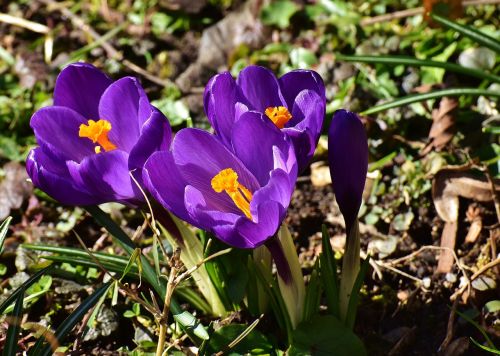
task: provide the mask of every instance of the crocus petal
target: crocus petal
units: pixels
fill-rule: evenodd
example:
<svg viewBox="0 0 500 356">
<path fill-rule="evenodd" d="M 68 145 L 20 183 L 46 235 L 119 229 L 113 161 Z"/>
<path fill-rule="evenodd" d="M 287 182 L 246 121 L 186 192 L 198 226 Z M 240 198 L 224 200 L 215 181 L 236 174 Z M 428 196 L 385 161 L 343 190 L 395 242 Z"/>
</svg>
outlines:
<svg viewBox="0 0 500 356">
<path fill-rule="evenodd" d="M 69 108 L 60 106 L 44 107 L 37 111 L 32 117 L 30 123 L 39 144 L 45 146 L 49 149 L 54 152 L 62 159 L 70 159 L 79 162 L 85 157 L 90 154 L 94 154 L 94 145 L 90 139 L 79 137 L 79 129 L 80 125 L 88 122 L 80 114 Z"/>
<path fill-rule="evenodd" d="M 56 172 L 49 169 L 56 167 L 57 163 L 50 160 L 43 152 L 40 148 L 35 148 L 29 152 L 26 162 L 26 166 L 27 172 L 35 186 L 42 190 L 50 196 L 63 204 L 72 205 L 86 205 L 95 204 L 95 198 L 90 195 L 87 191 L 75 187 L 71 178 L 68 173 L 64 174 L 64 168 L 58 167 Z"/>
<path fill-rule="evenodd" d="M 212 223 L 212 231 L 222 240 L 228 244 L 240 248 L 254 248 L 264 243 L 267 239 L 275 234 L 285 216 L 287 208 L 290 202 L 290 198 L 293 191 L 293 183 L 291 183 L 287 173 L 281 169 L 277 169 L 270 174 L 271 177 L 267 186 L 260 189 L 255 193 L 252 199 L 251 206 L 253 221 L 243 217 L 239 217 L 235 222 L 231 223 L 223 221 L 221 216 L 217 224 Z M 229 221 L 233 214 L 229 215 L 227 214 L 222 217 Z"/>
<path fill-rule="evenodd" d="M 234 125 L 232 133 L 232 141 L 235 154 L 253 174 L 259 182 L 260 186 L 266 185 L 269 179 L 269 173 L 274 167 L 274 161 L 272 153 L 274 145 L 284 150 L 290 145 L 286 140 L 284 135 L 269 119 L 264 118 L 262 114 L 255 112 L 246 112 L 241 117 Z"/>
<path fill-rule="evenodd" d="M 239 86 L 229 72 L 225 72 L 215 76 L 211 79 L 206 87 L 204 95 L 204 103 L 205 111 L 209 121 L 217 134 L 226 145 L 230 143 L 231 132 L 232 126 L 236 118 L 236 106 L 240 103 L 245 103 L 246 101 Z M 243 110 L 239 106 L 238 111 Z"/>
<path fill-rule="evenodd" d="M 300 130 L 310 129 L 313 138 L 319 138 L 322 127 L 325 114 L 325 100 L 312 90 L 302 90 L 297 96 L 293 104 L 292 113 L 292 118 L 287 126 L 288 127 L 292 126 Z"/>
<path fill-rule="evenodd" d="M 250 109 L 264 113 L 267 107 L 287 106 L 285 101 L 280 91 L 278 80 L 270 70 L 266 68 L 258 66 L 248 66 L 240 72 L 237 82 L 246 98 L 250 104 Z"/>
<path fill-rule="evenodd" d="M 160 151 L 154 153 L 145 163 L 143 171 L 143 180 L 147 189 L 157 201 L 174 214 L 181 219 L 186 221 L 194 225 L 195 223 L 188 213 L 184 204 L 184 193 L 186 184 L 176 165 L 170 151 Z"/>
<path fill-rule="evenodd" d="M 201 228 L 210 231 L 216 225 L 230 225 L 234 226 L 235 221 L 240 218 L 243 218 L 241 212 L 236 211 L 234 212 L 230 212 L 223 210 L 213 209 L 213 204 L 207 203 L 207 198 L 211 200 L 211 197 L 192 186 L 188 185 L 185 189 L 184 200 L 184 204 L 192 219 L 196 221 L 196 225 Z"/>
<path fill-rule="evenodd" d="M 292 128 L 284 128 L 283 131 L 292 141 L 296 156 L 299 169 L 299 172 L 301 172 L 306 168 L 314 153 L 316 145 L 308 130 L 299 130 L 295 128 L 291 127 Z"/>
<path fill-rule="evenodd" d="M 233 240 L 232 243 L 234 246 L 238 242 L 245 242 L 246 244 L 242 246 L 238 246 L 236 247 L 249 248 L 254 248 L 261 245 L 275 234 L 281 224 L 282 219 L 284 215 L 284 208 L 279 204 L 273 201 L 269 201 L 263 203 L 258 206 L 257 219 L 256 223 L 247 219 L 239 219 L 235 228 L 244 239 L 237 240 Z"/>
<path fill-rule="evenodd" d="M 291 195 L 293 192 L 294 182 L 290 181 L 290 177 L 284 170 L 278 169 L 271 172 L 269 182 L 267 185 L 257 191 L 252 198 L 251 209 L 253 215 L 258 212 L 258 208 L 260 205 L 270 201 L 275 201 L 283 207 L 283 211 L 286 211 L 291 199 Z M 284 215 L 277 219 L 279 220 L 283 219 Z"/>
<path fill-rule="evenodd" d="M 63 69 L 57 78 L 54 90 L 54 105 L 67 107 L 73 109 L 81 115 L 87 120 L 91 119 L 95 120 L 99 119 L 98 107 L 100 98 L 103 93 L 112 82 L 112 80 L 102 72 L 90 64 L 84 63 L 73 63 Z"/>
<path fill-rule="evenodd" d="M 344 110 L 339 110 L 334 114 L 329 131 L 329 147 L 328 152 L 331 176 L 334 190 L 337 202 L 345 220 L 348 233 L 358 214 L 362 199 L 362 195 L 366 179 L 368 160 L 368 149 L 366 133 L 362 123 L 355 113 Z"/>
<path fill-rule="evenodd" d="M 172 151 L 174 159 L 180 171 L 186 182 L 202 192 L 210 207 L 210 209 L 231 212 L 241 213 L 235 206 L 231 199 L 223 192 L 217 193 L 212 189 L 211 182 L 212 178 L 224 169 L 231 168 L 238 174 L 238 181 L 251 191 L 256 191 L 259 187 L 258 181 L 252 174 L 241 162 L 237 157 L 233 154 L 214 136 L 205 131 L 197 129 L 183 129 L 178 132 L 173 141 L 172 146 Z"/>
<path fill-rule="evenodd" d="M 109 140 L 119 148 L 129 153 L 139 137 L 141 125 L 151 116 L 151 107 L 147 107 L 147 96 L 136 78 L 126 77 L 115 82 L 107 88 L 103 94 L 99 104 L 99 112 L 100 118 L 109 121 L 112 127 L 108 135 Z"/>
<path fill-rule="evenodd" d="M 172 136 L 171 128 L 167 119 L 164 115 L 155 108 L 151 107 L 152 109 L 150 118 L 145 123 L 142 127 L 138 141 L 132 149 L 130 153 L 128 164 L 129 166 L 129 170 L 137 172 L 137 177 L 140 181 L 142 180 L 140 171 L 148 158 L 154 151 L 168 150 L 171 142 Z"/>
<path fill-rule="evenodd" d="M 282 94 L 289 108 L 293 107 L 295 99 L 300 91 L 307 89 L 316 92 L 324 102 L 326 100 L 324 83 L 320 75 L 314 71 L 298 69 L 287 73 L 280 78 L 279 83 Z"/>
<path fill-rule="evenodd" d="M 142 198 L 130 177 L 128 167 L 128 154 L 120 149 L 92 155 L 85 158 L 80 164 L 68 160 L 67 164 L 70 172 L 75 181 L 83 185 L 82 188 L 92 192 L 92 193 L 100 203 L 111 201 L 125 202 L 134 204 Z"/>
<path fill-rule="evenodd" d="M 313 155 L 322 130 L 324 116 L 325 114 L 325 101 L 316 92 L 309 90 L 303 90 L 297 96 L 293 105 L 291 122 L 283 131 L 288 134 L 292 140 L 295 148 L 295 152 L 299 163 L 299 170 L 301 171 L 306 168 Z"/>
</svg>

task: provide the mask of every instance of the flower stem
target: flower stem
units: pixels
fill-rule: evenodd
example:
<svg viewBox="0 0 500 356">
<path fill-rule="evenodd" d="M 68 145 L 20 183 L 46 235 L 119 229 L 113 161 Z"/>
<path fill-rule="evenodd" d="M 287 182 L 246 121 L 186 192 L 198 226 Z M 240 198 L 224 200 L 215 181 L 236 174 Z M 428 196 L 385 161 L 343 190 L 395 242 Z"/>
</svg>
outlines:
<svg viewBox="0 0 500 356">
<path fill-rule="evenodd" d="M 277 235 L 266 242 L 266 246 L 270 251 L 273 258 L 276 264 L 278 273 L 278 283 L 281 295 L 286 306 L 293 330 L 302 321 L 305 295 L 305 285 L 301 268 L 292 238 L 286 224 L 283 224 Z"/>
<path fill-rule="evenodd" d="M 160 317 L 158 321 L 159 325 L 159 334 L 157 347 L 156 352 L 156 356 L 162 356 L 163 354 L 166 338 L 166 334 L 168 326 L 168 316 L 170 308 L 170 304 L 171 300 L 176 284 L 176 277 L 179 271 L 180 267 L 180 251 L 181 250 L 177 249 L 169 262 L 171 267 L 165 295 L 163 309 Z"/>
<path fill-rule="evenodd" d="M 340 314 L 341 320 L 345 321 L 346 319 L 349 302 L 354 284 L 360 270 L 360 243 L 359 224 L 357 218 L 352 226 L 348 231 L 345 251 L 343 259 L 339 294 L 340 308 Z"/>
</svg>

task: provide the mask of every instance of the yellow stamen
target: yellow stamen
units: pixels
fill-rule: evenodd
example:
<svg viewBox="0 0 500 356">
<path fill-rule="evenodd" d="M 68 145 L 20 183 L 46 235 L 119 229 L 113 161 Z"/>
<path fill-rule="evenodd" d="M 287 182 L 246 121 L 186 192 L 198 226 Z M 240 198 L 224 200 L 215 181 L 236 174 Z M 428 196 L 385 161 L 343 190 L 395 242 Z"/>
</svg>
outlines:
<svg viewBox="0 0 500 356">
<path fill-rule="evenodd" d="M 211 179 L 211 185 L 214 191 L 218 193 L 225 191 L 233 201 L 238 208 L 244 213 L 247 218 L 252 219 L 252 216 L 250 210 L 250 203 L 252 199 L 252 193 L 244 186 L 238 182 L 238 175 L 232 168 L 228 168 L 221 171 Z"/>
<path fill-rule="evenodd" d="M 282 106 L 277 106 L 279 107 L 268 107 L 265 111 L 266 116 L 268 116 L 271 121 L 280 129 L 284 128 L 286 124 L 292 117 L 291 113 L 289 112 L 287 108 Z"/>
<path fill-rule="evenodd" d="M 111 130 L 111 123 L 106 120 L 101 119 L 97 121 L 92 120 L 88 120 L 88 125 L 81 124 L 79 128 L 79 137 L 84 137 L 90 139 L 94 143 L 98 143 L 98 146 L 95 147 L 95 152 L 96 154 L 100 153 L 102 148 L 106 151 L 110 151 L 118 148 L 108 139 L 108 134 Z"/>
</svg>

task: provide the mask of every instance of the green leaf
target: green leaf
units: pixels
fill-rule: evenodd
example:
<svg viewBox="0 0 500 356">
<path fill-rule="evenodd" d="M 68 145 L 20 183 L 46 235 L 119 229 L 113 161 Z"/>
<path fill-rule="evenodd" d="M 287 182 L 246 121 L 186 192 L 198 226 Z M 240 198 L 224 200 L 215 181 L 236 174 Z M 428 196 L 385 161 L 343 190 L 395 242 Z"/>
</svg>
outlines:
<svg viewBox="0 0 500 356">
<path fill-rule="evenodd" d="M 223 350 L 225 355 L 268 355 L 273 353 L 274 348 L 265 335 L 254 329 L 249 329 L 253 324 L 250 327 L 243 324 L 232 324 L 223 327 L 214 332 L 211 336 L 208 342 L 209 354 L 215 353 Z M 228 348 L 231 343 L 241 335 L 245 336 L 234 347 Z"/>
<path fill-rule="evenodd" d="M 249 251 L 234 249 L 230 252 L 212 259 L 205 263 L 206 270 L 218 294 L 228 310 L 232 309 L 242 301 L 245 296 L 245 292 L 248 281 L 247 260 Z M 210 246 L 204 253 L 206 257 L 228 248 L 229 246 L 212 237 Z"/>
<path fill-rule="evenodd" d="M 489 346 L 496 349 L 496 348 L 492 341 L 489 337 L 485 330 L 476 322 L 469 316 L 465 313 L 463 313 L 457 310 L 455 310 L 455 314 L 456 313 L 462 318 L 475 327 L 484 337 Z M 472 310 L 475 311 L 477 310 Z"/>
<path fill-rule="evenodd" d="M 53 268 L 52 266 L 49 266 L 37 272 L 26 281 L 10 295 L 7 299 L 4 300 L 2 304 L 0 304 L 0 314 L 2 314 L 16 299 L 20 293 L 24 293 L 24 291 L 32 285 L 42 276 Z"/>
<path fill-rule="evenodd" d="M 86 210 L 93 216 L 96 221 L 108 230 L 115 241 L 121 245 L 130 256 L 136 248 L 133 242 L 125 232 L 105 213 L 98 206 L 87 206 Z M 170 308 L 175 320 L 182 326 L 187 333 L 199 338 L 203 340 L 209 337 L 205 328 L 191 313 L 182 310 L 176 299 L 172 297 L 171 301 Z M 166 283 L 164 279 L 158 279 L 154 269 L 149 263 L 145 256 L 141 255 L 142 274 L 145 279 L 155 290 L 159 295 L 162 301 L 164 300 L 166 291 Z"/>
<path fill-rule="evenodd" d="M 349 55 L 337 54 L 336 59 L 343 61 L 376 64 L 383 64 L 395 66 L 399 65 L 403 65 L 415 67 L 429 67 L 442 68 L 448 71 L 488 80 L 495 82 L 500 82 L 500 76 L 488 73 L 483 70 L 480 70 L 466 67 L 452 63 L 433 60 L 423 60 L 408 56 L 390 55 L 383 56 L 355 55 Z"/>
<path fill-rule="evenodd" d="M 261 284 L 265 286 L 264 290 L 268 295 L 270 305 L 278 324 L 280 330 L 284 330 L 288 339 L 291 343 L 292 331 L 291 321 L 284 301 L 279 289 L 278 284 L 275 278 L 273 278 L 271 271 L 269 271 L 263 266 L 261 261 L 256 261 L 250 260 L 249 267 L 250 273 L 254 273 Z"/>
<path fill-rule="evenodd" d="M 55 338 L 59 341 L 59 345 L 61 342 L 76 325 L 76 324 L 82 320 L 85 315 L 99 300 L 108 290 L 112 283 L 107 282 L 97 289 L 78 306 L 62 323 L 57 329 L 54 334 Z M 32 353 L 38 355 L 38 353 L 36 353 L 42 346 L 44 338 L 41 336 L 33 348 Z M 42 350 L 39 355 L 45 356 L 49 356 L 52 350 L 48 343 Z"/>
<path fill-rule="evenodd" d="M 337 266 L 326 225 L 322 225 L 322 252 L 319 258 L 320 260 L 320 273 L 323 287 L 325 290 L 328 311 L 336 317 L 340 317 L 339 292 L 339 283 L 337 271 Z"/>
<path fill-rule="evenodd" d="M 348 306 L 346 317 L 346 325 L 352 330 L 354 326 L 357 310 L 361 287 L 363 283 L 366 273 L 368 269 L 370 256 L 368 255 L 362 264 L 359 272 L 352 289 L 351 295 Z"/>
<path fill-rule="evenodd" d="M 24 291 L 24 287 L 20 287 L 22 288 L 18 295 L 13 311 L 10 315 L 10 324 L 9 328 L 7 332 L 7 336 L 4 347 L 3 355 L 5 356 L 16 355 L 18 343 L 18 338 L 20 330 L 21 318 L 23 310 Z"/>
<path fill-rule="evenodd" d="M 494 300 L 487 302 L 484 306 L 485 311 L 488 313 L 494 313 L 500 311 L 500 300 Z"/>
<path fill-rule="evenodd" d="M 156 106 L 168 119 L 172 127 L 180 125 L 190 119 L 190 115 L 189 110 L 185 103 L 181 100 L 175 100 L 171 98 L 166 97 L 153 101 L 152 104 Z"/>
<path fill-rule="evenodd" d="M 102 266 L 108 271 L 118 273 L 123 280 L 126 271 L 127 277 L 139 279 L 139 269 L 133 263 L 130 267 L 130 270 L 127 270 L 127 265 L 128 261 L 126 257 L 97 252 L 93 252 L 94 259 L 84 250 L 75 248 L 63 247 L 48 245 L 42 245 L 22 244 L 23 248 L 38 251 L 42 251 L 54 253 L 54 255 L 44 255 L 40 257 L 51 261 L 70 264 L 72 266 L 78 265 L 98 269 Z M 94 258 L 98 260 L 101 265 L 97 264 Z"/>
<path fill-rule="evenodd" d="M 126 310 L 123 315 L 124 317 L 129 318 L 134 318 L 136 315 L 136 313 L 130 310 Z"/>
<path fill-rule="evenodd" d="M 120 281 L 129 273 L 141 252 L 139 248 L 136 248 L 132 254 L 131 253 L 130 258 L 127 264 L 123 270 L 122 275 L 120 279 Z"/>
<path fill-rule="evenodd" d="M 294 68 L 303 69 L 309 68 L 318 63 L 318 59 L 314 53 L 306 48 L 299 47 L 293 49 L 290 53 L 290 59 L 291 63 Z"/>
<path fill-rule="evenodd" d="M 1 255 L 3 250 L 3 246 L 8 230 L 8 228 L 12 219 L 12 217 L 8 216 L 0 225 L 0 255 Z"/>
<path fill-rule="evenodd" d="M 309 282 L 306 288 L 306 295 L 304 304 L 303 319 L 305 321 L 310 320 L 310 318 L 318 313 L 321 299 L 322 287 L 320 280 L 319 273 L 320 270 L 319 259 L 317 259 L 310 276 Z"/>
<path fill-rule="evenodd" d="M 496 355 L 500 355 L 500 350 L 499 350 L 495 348 L 488 347 L 481 344 L 471 337 L 471 341 L 478 347 L 484 350 L 485 351 L 489 352 Z"/>
<path fill-rule="evenodd" d="M 410 95 L 378 105 L 362 112 L 361 115 L 369 115 L 387 110 L 393 108 L 408 105 L 417 102 L 444 97 L 445 96 L 460 96 L 464 95 L 475 96 L 500 97 L 500 91 L 471 88 L 457 88 L 455 89 L 444 89 L 422 94 L 418 94 Z"/>
<path fill-rule="evenodd" d="M 184 222 L 171 215 L 172 219 L 179 231 L 182 237 L 182 243 L 173 236 L 170 235 L 167 230 L 162 229 L 163 234 L 174 248 L 180 248 L 181 250 L 180 259 L 187 269 L 193 268 L 205 257 L 202 244 L 194 232 L 186 226 Z M 205 264 L 193 272 L 192 276 L 201 293 L 210 306 L 211 310 L 209 313 L 212 313 L 217 316 L 222 316 L 227 313 L 226 309 L 219 296 L 219 294 L 212 281 L 207 271 L 207 262 Z M 162 212 L 165 214 L 171 214 L 167 212 Z"/>
<path fill-rule="evenodd" d="M 362 356 L 366 354 L 363 343 L 352 331 L 342 324 L 342 322 L 333 316 L 328 315 L 326 316 L 319 316 L 313 317 L 310 321 L 300 324 L 293 334 L 292 343 L 287 353 L 290 356 L 304 356 L 308 355 L 323 356 L 333 355 L 338 356 Z"/>
<path fill-rule="evenodd" d="M 269 25 L 274 25 L 282 29 L 289 27 L 290 23 L 290 19 L 299 9 L 298 5 L 292 1 L 286 0 L 278 0 L 270 3 L 262 9 L 261 14 L 261 19 L 264 24 Z"/>
<path fill-rule="evenodd" d="M 500 53 L 500 42 L 494 38 L 472 27 L 467 26 L 459 24 L 446 18 L 433 13 L 429 14 L 432 19 L 443 26 L 454 30 L 480 44 Z"/>
<path fill-rule="evenodd" d="M 392 224 L 395 230 L 398 231 L 406 231 L 409 229 L 412 222 L 414 218 L 414 214 L 410 209 L 409 211 L 405 213 L 401 213 L 395 216 L 393 221 Z"/>
</svg>

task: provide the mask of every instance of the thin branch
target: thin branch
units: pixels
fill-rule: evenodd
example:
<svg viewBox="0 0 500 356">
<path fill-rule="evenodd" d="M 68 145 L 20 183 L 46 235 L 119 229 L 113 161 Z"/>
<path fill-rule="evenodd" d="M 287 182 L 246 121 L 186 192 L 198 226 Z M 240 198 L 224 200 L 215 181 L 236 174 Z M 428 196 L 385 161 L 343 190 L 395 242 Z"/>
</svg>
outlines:
<svg viewBox="0 0 500 356">
<path fill-rule="evenodd" d="M 9 24 L 20 27 L 39 33 L 43 34 L 47 34 L 50 30 L 47 26 L 21 18 L 10 15 L 4 13 L 0 13 L 0 22 Z"/>
<path fill-rule="evenodd" d="M 48 6 L 61 12 L 66 17 L 70 19 L 74 26 L 86 33 L 106 51 L 108 58 L 119 61 L 125 66 L 134 72 L 154 83 L 164 87 L 173 83 L 170 80 L 166 79 L 161 79 L 142 68 L 136 64 L 124 58 L 122 53 L 118 51 L 97 32 L 91 27 L 80 17 L 71 11 L 62 4 L 52 0 L 38 0 Z"/>
<path fill-rule="evenodd" d="M 424 13 L 424 7 L 416 7 L 418 8 L 407 9 L 387 14 L 372 17 L 361 20 L 360 25 L 365 26 L 372 25 L 378 23 L 419 15 Z M 500 4 L 500 0 L 466 0 L 462 2 L 462 6 L 468 6 L 491 5 Z"/>
</svg>

